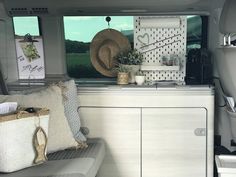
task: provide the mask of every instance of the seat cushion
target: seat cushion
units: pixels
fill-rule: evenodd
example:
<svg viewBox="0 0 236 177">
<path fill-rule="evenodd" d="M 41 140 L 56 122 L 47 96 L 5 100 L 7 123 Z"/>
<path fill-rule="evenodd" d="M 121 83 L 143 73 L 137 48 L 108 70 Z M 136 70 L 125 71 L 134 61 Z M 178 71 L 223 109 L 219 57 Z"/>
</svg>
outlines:
<svg viewBox="0 0 236 177">
<path fill-rule="evenodd" d="M 91 167 L 87 174 L 84 176 L 89 177 L 95 177 L 99 168 L 100 167 L 105 155 L 105 144 L 103 140 L 98 138 L 94 138 L 92 139 L 88 139 L 87 144 L 88 144 L 88 148 L 84 149 L 80 149 L 76 150 L 68 149 L 63 151 L 59 151 L 54 153 L 49 154 L 48 157 L 49 161 L 53 160 L 53 161 L 57 160 L 61 160 L 77 158 L 90 158 L 94 159 L 94 163 Z"/>
<path fill-rule="evenodd" d="M 63 151 L 60 151 L 48 154 L 47 156 L 49 161 L 56 160 L 61 160 L 77 158 L 93 158 L 99 160 L 100 156 L 99 155 L 101 150 L 104 149 L 104 144 L 103 140 L 96 138 L 92 138 L 94 139 L 88 139 L 88 147 L 84 149 L 80 149 L 76 150 L 72 149 L 67 149 Z"/>
<path fill-rule="evenodd" d="M 0 177 L 49 177 L 47 176 L 54 177 L 95 177 L 100 166 L 103 160 L 105 153 L 105 148 L 104 141 L 100 139 L 88 139 L 88 148 L 84 149 L 71 149 L 48 154 L 49 161 L 41 165 L 29 168 L 16 172 L 8 174 L 0 174 Z"/>
</svg>

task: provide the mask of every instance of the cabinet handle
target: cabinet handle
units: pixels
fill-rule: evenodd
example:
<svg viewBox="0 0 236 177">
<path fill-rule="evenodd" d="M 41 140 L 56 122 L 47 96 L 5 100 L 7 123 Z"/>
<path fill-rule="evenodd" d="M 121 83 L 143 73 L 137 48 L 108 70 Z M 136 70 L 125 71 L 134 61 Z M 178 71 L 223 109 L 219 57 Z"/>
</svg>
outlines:
<svg viewBox="0 0 236 177">
<path fill-rule="evenodd" d="M 194 134 L 197 136 L 206 136 L 206 128 L 197 128 L 194 130 Z"/>
</svg>

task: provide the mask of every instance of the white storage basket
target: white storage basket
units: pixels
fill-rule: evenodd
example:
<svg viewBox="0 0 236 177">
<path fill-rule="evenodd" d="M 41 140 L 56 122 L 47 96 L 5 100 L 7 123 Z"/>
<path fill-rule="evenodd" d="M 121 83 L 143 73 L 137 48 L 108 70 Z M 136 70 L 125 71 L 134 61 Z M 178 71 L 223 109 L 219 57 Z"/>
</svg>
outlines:
<svg viewBox="0 0 236 177">
<path fill-rule="evenodd" d="M 217 155 L 215 156 L 216 166 L 217 164 L 218 177 L 236 177 L 236 156 L 234 155 Z"/>
<path fill-rule="evenodd" d="M 14 114 L 8 115 L 0 116 L 0 172 L 6 173 L 16 171 L 36 164 L 34 161 L 37 154 L 34 144 L 34 138 L 36 131 L 38 127 L 42 128 L 47 137 L 48 134 L 49 110 L 43 109 L 34 109 L 37 111 L 34 113 L 29 113 L 20 111 Z"/>
</svg>

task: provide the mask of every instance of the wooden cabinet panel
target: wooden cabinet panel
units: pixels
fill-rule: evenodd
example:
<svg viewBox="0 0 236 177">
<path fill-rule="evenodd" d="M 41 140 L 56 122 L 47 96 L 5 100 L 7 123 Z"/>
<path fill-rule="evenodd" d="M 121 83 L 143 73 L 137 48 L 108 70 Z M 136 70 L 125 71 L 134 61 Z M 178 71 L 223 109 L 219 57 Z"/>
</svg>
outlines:
<svg viewBox="0 0 236 177">
<path fill-rule="evenodd" d="M 141 149 L 140 151 L 141 144 L 140 140 L 141 126 L 141 109 L 137 108 L 100 108 L 84 107 L 79 109 L 79 113 L 81 117 L 83 126 L 89 127 L 90 132 L 88 137 L 100 137 L 104 139 L 106 143 L 106 155 L 103 164 L 98 173 L 97 177 L 140 177 L 140 172 L 141 168 L 140 163 Z"/>
<path fill-rule="evenodd" d="M 142 111 L 142 177 L 206 177 L 206 139 L 206 110 L 201 108 L 143 108 Z"/>
</svg>

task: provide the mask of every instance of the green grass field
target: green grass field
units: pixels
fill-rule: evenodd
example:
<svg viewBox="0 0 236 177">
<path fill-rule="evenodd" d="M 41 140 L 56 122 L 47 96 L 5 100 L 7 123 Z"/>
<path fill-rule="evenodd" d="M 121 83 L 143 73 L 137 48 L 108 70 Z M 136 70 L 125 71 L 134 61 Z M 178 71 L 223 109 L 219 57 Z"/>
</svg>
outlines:
<svg viewBox="0 0 236 177">
<path fill-rule="evenodd" d="M 66 56 L 66 60 L 68 73 L 70 77 L 77 78 L 103 78 L 106 77 L 100 74 L 100 73 L 96 71 L 92 64 L 90 60 L 90 56 L 89 53 L 67 53 Z"/>
<path fill-rule="evenodd" d="M 78 65 L 84 65 L 90 67 L 92 67 L 91 60 L 90 62 L 90 57 L 89 53 L 69 53 L 67 54 L 66 55 L 67 67 L 70 67 L 68 68 Z"/>
</svg>

